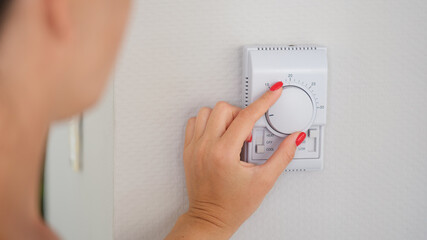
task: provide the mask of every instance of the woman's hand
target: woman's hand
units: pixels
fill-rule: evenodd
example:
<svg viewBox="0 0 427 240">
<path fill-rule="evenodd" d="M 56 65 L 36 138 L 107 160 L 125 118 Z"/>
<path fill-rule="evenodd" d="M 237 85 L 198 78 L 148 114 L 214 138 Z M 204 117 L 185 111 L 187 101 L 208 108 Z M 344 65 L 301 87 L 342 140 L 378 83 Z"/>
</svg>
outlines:
<svg viewBox="0 0 427 240">
<path fill-rule="evenodd" d="M 243 110 L 224 102 L 218 102 L 214 108 L 202 108 L 196 117 L 189 119 L 186 128 L 184 151 L 184 163 L 189 201 L 189 210 L 179 218 L 174 228 L 166 239 L 228 239 L 238 228 L 258 207 L 277 179 L 293 158 L 296 148 L 305 138 L 305 133 L 295 133 L 289 136 L 282 142 L 277 150 L 265 164 L 258 166 L 240 161 L 240 154 L 243 143 L 252 140 L 251 132 L 255 123 L 276 101 L 280 97 L 283 83 L 278 82 L 267 92 L 252 104 Z"/>
</svg>

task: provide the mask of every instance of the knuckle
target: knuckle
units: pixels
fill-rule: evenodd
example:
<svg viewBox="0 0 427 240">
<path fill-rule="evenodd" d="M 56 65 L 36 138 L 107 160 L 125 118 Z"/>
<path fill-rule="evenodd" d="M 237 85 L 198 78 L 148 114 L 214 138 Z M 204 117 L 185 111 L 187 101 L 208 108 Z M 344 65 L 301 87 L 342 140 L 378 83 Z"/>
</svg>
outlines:
<svg viewBox="0 0 427 240">
<path fill-rule="evenodd" d="M 245 120 L 251 120 L 252 122 L 253 118 L 253 114 L 254 115 L 249 108 L 244 108 L 246 109 L 241 110 L 239 114 L 238 113 L 238 117 L 239 117 Z"/>
<path fill-rule="evenodd" d="M 188 125 L 192 124 L 194 121 L 195 123 L 196 117 L 192 117 L 188 119 L 187 124 Z"/>
<path fill-rule="evenodd" d="M 215 108 L 222 109 L 220 110 L 224 109 L 228 109 L 230 106 L 230 104 L 224 101 L 220 101 L 216 103 Z"/>
<path fill-rule="evenodd" d="M 211 112 L 211 108 L 207 107 L 202 107 L 199 111 L 199 115 L 209 114 Z"/>
</svg>

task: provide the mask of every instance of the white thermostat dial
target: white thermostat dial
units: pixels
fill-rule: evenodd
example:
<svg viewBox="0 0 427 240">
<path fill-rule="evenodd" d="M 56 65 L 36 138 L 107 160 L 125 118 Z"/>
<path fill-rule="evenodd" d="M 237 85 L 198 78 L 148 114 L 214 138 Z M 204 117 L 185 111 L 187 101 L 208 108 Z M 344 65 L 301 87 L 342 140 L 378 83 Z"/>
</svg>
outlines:
<svg viewBox="0 0 427 240">
<path fill-rule="evenodd" d="M 326 123 L 327 91 L 327 48 L 311 45 L 284 46 L 249 46 L 244 48 L 243 59 L 243 107 L 247 107 L 265 93 L 274 83 L 283 82 L 283 90 L 280 97 L 272 107 L 256 122 L 252 131 L 252 142 L 245 143 L 243 151 L 244 161 L 257 165 L 262 164 L 271 157 L 284 139 L 292 133 L 302 131 L 307 133 L 307 137 L 297 148 L 294 158 L 285 171 L 310 171 L 323 169 L 324 132 Z"/>
<path fill-rule="evenodd" d="M 283 87 L 283 91 L 281 96 L 273 106 L 268 111 L 265 115 L 268 123 L 267 128 L 272 132 L 278 136 L 284 137 L 298 131 L 305 131 L 313 124 L 316 109 L 312 98 L 309 93 L 302 88 L 294 85 L 288 85 Z"/>
</svg>

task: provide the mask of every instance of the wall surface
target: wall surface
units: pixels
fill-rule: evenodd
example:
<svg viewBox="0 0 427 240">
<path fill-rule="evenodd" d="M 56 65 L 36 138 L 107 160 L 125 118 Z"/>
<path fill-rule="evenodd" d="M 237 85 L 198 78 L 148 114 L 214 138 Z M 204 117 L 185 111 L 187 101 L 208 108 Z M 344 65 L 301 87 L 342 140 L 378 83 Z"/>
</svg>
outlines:
<svg viewBox="0 0 427 240">
<path fill-rule="evenodd" d="M 232 238 L 241 239 L 427 239 L 427 58 L 427 1 L 367 1 L 319 1 L 315 0 L 263 1 L 248 0 L 184 1 L 147 0 L 135 2 L 130 29 L 119 64 L 115 81 L 115 112 L 114 215 L 116 239 L 162 239 L 172 227 L 178 215 L 185 211 L 187 203 L 182 157 L 184 122 L 202 106 L 212 106 L 221 99 L 239 106 L 241 94 L 241 47 L 250 44 L 297 44 L 312 43 L 327 46 L 329 62 L 328 111 L 325 148 L 325 170 L 320 172 L 283 174 L 261 206 Z"/>
<path fill-rule="evenodd" d="M 45 216 L 48 223 L 62 239 L 71 240 L 79 239 L 84 240 L 98 239 L 107 240 L 113 239 L 113 151 L 114 147 L 113 130 L 113 89 L 111 84 L 100 103 L 93 109 L 83 114 L 83 145 L 82 171 L 78 172 L 73 171 L 70 162 L 69 131 L 69 122 L 58 123 L 51 128 L 49 136 L 45 174 Z"/>
</svg>

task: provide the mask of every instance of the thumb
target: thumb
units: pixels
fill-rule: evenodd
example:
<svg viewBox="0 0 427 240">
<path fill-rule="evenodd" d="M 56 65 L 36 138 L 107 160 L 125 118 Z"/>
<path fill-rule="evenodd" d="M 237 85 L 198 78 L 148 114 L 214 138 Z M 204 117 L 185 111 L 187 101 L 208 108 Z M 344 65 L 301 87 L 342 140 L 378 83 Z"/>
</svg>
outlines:
<svg viewBox="0 0 427 240">
<path fill-rule="evenodd" d="M 260 167 L 265 169 L 261 170 L 262 174 L 268 175 L 277 179 L 280 175 L 283 172 L 294 157 L 297 146 L 303 142 L 306 136 L 305 132 L 296 132 L 286 137 L 279 146 L 275 153 Z"/>
</svg>

